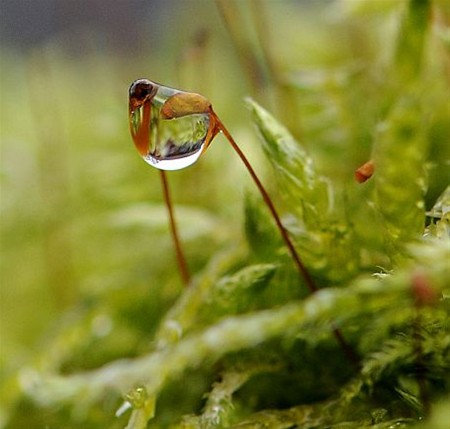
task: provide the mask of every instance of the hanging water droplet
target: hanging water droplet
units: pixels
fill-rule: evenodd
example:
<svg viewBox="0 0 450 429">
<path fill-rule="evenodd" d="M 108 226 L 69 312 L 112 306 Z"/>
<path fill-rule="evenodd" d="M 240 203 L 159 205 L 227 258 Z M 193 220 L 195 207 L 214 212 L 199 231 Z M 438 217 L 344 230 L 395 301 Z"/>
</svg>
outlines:
<svg viewBox="0 0 450 429">
<path fill-rule="evenodd" d="M 218 131 L 216 127 L 214 118 L 211 113 L 209 100 L 198 94 L 189 93 L 162 86 L 145 79 L 139 79 L 132 84 L 129 91 L 129 110 L 130 130 L 136 147 L 143 158 L 147 163 L 161 170 L 176 170 L 184 168 L 196 162 Z"/>
</svg>

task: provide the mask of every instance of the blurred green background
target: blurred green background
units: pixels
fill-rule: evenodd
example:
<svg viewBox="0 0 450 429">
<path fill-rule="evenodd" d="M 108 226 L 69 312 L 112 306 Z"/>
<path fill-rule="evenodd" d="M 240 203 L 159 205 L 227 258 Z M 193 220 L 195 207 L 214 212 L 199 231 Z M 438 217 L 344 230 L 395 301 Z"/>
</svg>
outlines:
<svg viewBox="0 0 450 429">
<path fill-rule="evenodd" d="M 173 258 L 158 174 L 139 159 L 129 136 L 127 118 L 127 92 L 129 84 L 138 77 L 145 77 L 173 86 L 180 86 L 203 92 L 213 100 L 228 122 L 234 123 L 244 113 L 242 99 L 246 92 L 245 77 L 239 76 L 238 64 L 214 3 L 207 1 L 70 1 L 2 2 L 1 100 L 2 180 L 2 262 L 1 315 L 2 357 L 4 361 L 27 359 L 31 350 L 43 347 L 35 341 L 54 324 L 63 311 L 82 301 L 96 301 L 99 297 L 141 290 L 141 295 L 153 294 L 171 301 L 181 287 L 176 276 L 168 287 L 160 283 L 175 267 L 162 261 Z M 219 241 L 232 239 L 221 232 L 239 228 L 242 173 L 230 153 L 219 142 L 195 168 L 170 174 L 175 202 L 186 207 L 180 220 L 192 264 L 202 264 Z"/>
<path fill-rule="evenodd" d="M 24 405 L 19 393 L 26 385 L 28 375 L 21 370 L 33 365 L 68 372 L 97 367 L 116 358 L 137 355 L 148 348 L 157 323 L 181 291 L 157 172 L 140 160 L 130 139 L 127 121 L 127 89 L 133 80 L 143 77 L 168 85 L 201 93 L 208 97 L 276 199 L 277 194 L 243 100 L 250 95 L 274 114 L 307 147 L 321 172 L 333 178 L 342 192 L 354 185 L 353 171 L 370 157 L 376 126 L 396 92 L 397 79 L 391 65 L 397 49 L 396 39 L 406 0 L 304 0 L 213 1 L 207 0 L 68 0 L 2 0 L 1 17 L 0 75 L 1 79 L 1 203 L 0 372 L 4 405 L 0 415 L 0 427 L 29 427 L 19 411 Z M 243 199 L 251 184 L 246 172 L 221 136 L 195 166 L 169 175 L 188 261 L 194 275 L 215 254 L 225 249 L 244 246 Z M 425 43 L 426 78 L 441 113 L 434 119 L 428 209 L 445 187 L 448 177 L 448 105 L 439 97 L 448 93 L 449 72 L 448 3 L 444 0 L 434 2 L 432 30 Z M 35 410 L 36 427 L 50 427 L 52 417 Z M 114 413 L 118 403 L 116 399 L 106 406 L 105 414 Z"/>
</svg>

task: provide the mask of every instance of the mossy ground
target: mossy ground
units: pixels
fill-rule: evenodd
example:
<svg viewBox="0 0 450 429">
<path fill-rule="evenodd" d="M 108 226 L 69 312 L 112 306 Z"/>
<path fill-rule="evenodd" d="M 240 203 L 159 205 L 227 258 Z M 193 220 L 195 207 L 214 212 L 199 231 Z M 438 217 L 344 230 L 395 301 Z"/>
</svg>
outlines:
<svg viewBox="0 0 450 429">
<path fill-rule="evenodd" d="M 55 43 L 22 55 L 2 49 L 2 239 L 0 427 L 7 429 L 38 428 L 269 428 L 446 428 L 450 419 L 450 325 L 450 205 L 449 10 L 446 0 L 374 1 L 291 2 L 189 1 L 190 11 L 176 18 L 185 41 L 168 32 L 160 49 L 125 58 L 91 52 L 75 62 Z M 205 94 L 265 182 L 301 257 L 320 291 L 311 295 L 295 267 L 268 212 L 246 172 L 223 138 L 219 138 L 194 167 L 169 174 L 181 235 L 193 277 L 191 286 L 183 290 L 174 257 L 157 173 L 140 161 L 132 146 L 126 122 L 126 85 L 146 73 L 153 80 Z M 368 159 L 374 159 L 375 174 L 364 184 L 356 183 L 353 172 Z M 352 358 L 333 333 L 337 328 L 357 360 Z M 193 15 L 202 25 L 192 27 Z"/>
</svg>

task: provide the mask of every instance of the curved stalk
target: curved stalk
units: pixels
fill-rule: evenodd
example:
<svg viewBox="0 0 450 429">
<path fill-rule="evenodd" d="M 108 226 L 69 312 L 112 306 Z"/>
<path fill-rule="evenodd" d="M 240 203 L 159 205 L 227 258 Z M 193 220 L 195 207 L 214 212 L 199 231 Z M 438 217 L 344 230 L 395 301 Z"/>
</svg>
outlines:
<svg viewBox="0 0 450 429">
<path fill-rule="evenodd" d="M 222 132 L 244 164 L 258 189 L 275 222 L 280 234 L 288 249 L 298 270 L 311 294 L 313 294 L 319 290 L 315 284 L 309 272 L 302 261 L 287 231 L 283 225 L 280 217 L 274 205 L 272 200 L 266 190 L 247 158 L 238 145 L 230 133 L 211 108 L 211 113 L 214 118 L 218 130 Z M 332 331 L 336 339 L 348 360 L 357 368 L 359 359 L 351 347 L 346 341 L 342 333 L 338 328 L 334 327 Z"/>
<path fill-rule="evenodd" d="M 318 289 L 296 250 L 291 239 L 281 221 L 281 219 L 274 205 L 272 200 L 266 190 L 247 158 L 229 132 L 214 112 L 212 112 L 217 122 L 219 130 L 222 132 L 244 164 L 262 196 L 264 201 L 267 206 L 286 245 L 292 257 L 297 268 L 311 293 L 315 293 Z"/>
</svg>

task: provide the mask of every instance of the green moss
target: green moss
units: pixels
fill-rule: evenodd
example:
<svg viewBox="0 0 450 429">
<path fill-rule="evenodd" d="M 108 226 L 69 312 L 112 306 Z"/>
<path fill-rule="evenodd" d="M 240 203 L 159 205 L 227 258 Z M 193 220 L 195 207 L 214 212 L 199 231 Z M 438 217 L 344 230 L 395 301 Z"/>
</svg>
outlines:
<svg viewBox="0 0 450 429">
<path fill-rule="evenodd" d="M 75 63 L 49 49 L 28 58 L 33 77 L 25 86 L 5 85 L 1 133 L 6 142 L 2 174 L 2 261 L 1 316 L 0 428 L 203 428 L 412 428 L 442 429 L 447 426 L 450 389 L 450 251 L 448 78 L 447 7 L 443 1 L 378 2 L 376 7 L 354 1 L 330 3 L 325 14 L 321 2 L 312 2 L 303 9 L 291 2 L 222 2 L 233 18 L 232 37 L 217 32 L 209 57 L 188 49 L 192 63 L 177 63 L 189 75 L 196 70 L 218 78 L 181 81 L 179 86 L 214 95 L 211 101 L 244 152 L 249 155 L 281 215 L 284 226 L 320 291 L 309 294 L 262 200 L 224 142 L 215 142 L 194 168 L 169 174 L 183 244 L 193 276 L 190 287 L 183 289 L 177 269 L 157 176 L 133 151 L 126 123 L 126 83 L 143 73 L 146 55 L 133 65 L 118 58 L 89 58 Z M 248 48 L 266 78 L 245 88 L 242 65 L 236 63 L 230 42 L 242 56 Z M 152 52 L 152 78 L 163 82 L 172 49 Z M 1 64 L 7 82 L 24 75 L 22 60 L 13 57 Z M 374 176 L 361 185 L 354 180 L 354 170 L 371 158 L 375 164 Z M 111 72 L 119 64 L 128 71 L 125 81 Z M 182 16 L 179 29 L 193 25 L 194 17 Z M 214 2 L 199 2 L 203 13 Z M 107 80 L 109 91 L 97 93 Z"/>
</svg>

